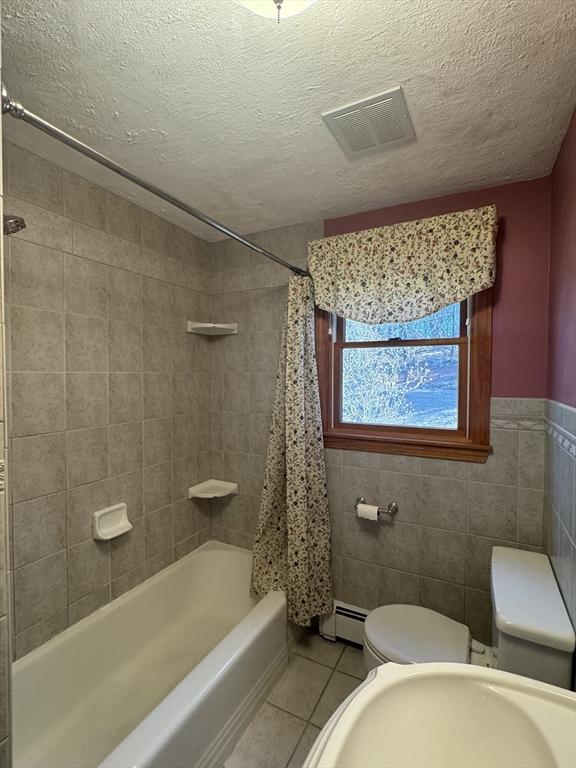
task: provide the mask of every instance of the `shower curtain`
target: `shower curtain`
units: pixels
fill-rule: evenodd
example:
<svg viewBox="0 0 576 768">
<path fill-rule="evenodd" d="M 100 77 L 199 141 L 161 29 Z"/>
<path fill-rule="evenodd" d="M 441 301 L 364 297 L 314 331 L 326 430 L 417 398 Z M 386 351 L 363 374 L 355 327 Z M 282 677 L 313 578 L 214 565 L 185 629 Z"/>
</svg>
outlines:
<svg viewBox="0 0 576 768">
<path fill-rule="evenodd" d="M 322 424 L 315 353 L 313 284 L 310 277 L 292 276 L 289 282 L 288 305 L 283 335 L 258 525 L 255 537 L 251 590 L 261 596 L 272 590 L 284 590 L 287 596 L 289 621 L 307 627 L 312 617 L 331 611 L 333 599 L 330 554 L 330 523 L 327 494 Z"/>
</svg>

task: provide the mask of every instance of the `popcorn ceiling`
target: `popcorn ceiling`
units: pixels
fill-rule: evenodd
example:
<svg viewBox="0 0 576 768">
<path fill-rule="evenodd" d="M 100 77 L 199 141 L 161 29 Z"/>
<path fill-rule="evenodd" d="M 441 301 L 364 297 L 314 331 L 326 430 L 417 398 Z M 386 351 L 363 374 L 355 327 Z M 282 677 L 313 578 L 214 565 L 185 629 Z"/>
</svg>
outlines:
<svg viewBox="0 0 576 768">
<path fill-rule="evenodd" d="M 549 174 L 576 103 L 576 3 L 572 0 L 319 0 L 310 10 L 279 25 L 253 15 L 230 0 L 3 0 L 3 78 L 11 95 L 29 108 L 146 178 L 240 231 L 257 231 Z M 419 141 L 364 160 L 349 163 L 323 124 L 319 113 L 402 84 Z M 164 216 L 207 239 L 216 239 L 212 232 L 29 127 L 5 117 L 4 136 Z"/>
</svg>

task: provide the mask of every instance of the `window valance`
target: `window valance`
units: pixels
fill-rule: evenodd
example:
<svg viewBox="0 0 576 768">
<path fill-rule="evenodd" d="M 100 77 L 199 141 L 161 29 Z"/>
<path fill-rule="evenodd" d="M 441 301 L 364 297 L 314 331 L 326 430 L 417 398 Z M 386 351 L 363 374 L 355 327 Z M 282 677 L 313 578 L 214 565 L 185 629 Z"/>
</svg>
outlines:
<svg viewBox="0 0 576 768">
<path fill-rule="evenodd" d="M 409 222 L 311 241 L 309 245 L 308 266 L 314 281 L 315 301 L 320 308 L 351 320 L 373 324 L 388 322 L 407 322 L 430 314 L 492 286 L 495 278 L 497 215 L 494 205 Z"/>
</svg>

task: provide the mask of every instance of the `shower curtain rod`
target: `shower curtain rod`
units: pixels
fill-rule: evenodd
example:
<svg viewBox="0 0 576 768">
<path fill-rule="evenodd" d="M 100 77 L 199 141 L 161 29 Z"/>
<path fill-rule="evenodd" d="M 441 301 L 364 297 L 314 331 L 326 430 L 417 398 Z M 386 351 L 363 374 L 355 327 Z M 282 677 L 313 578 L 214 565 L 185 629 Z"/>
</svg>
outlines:
<svg viewBox="0 0 576 768">
<path fill-rule="evenodd" d="M 107 157 L 26 109 L 8 95 L 4 85 L 2 85 L 1 98 L 2 114 L 6 113 L 31 125 L 105 167 L 209 226 L 235 240 L 250 249 L 290 270 L 295 274 L 301 276 L 310 276 L 307 271 L 288 262 L 212 218 L 206 214 L 180 200 L 153 184 L 147 182 Z"/>
</svg>

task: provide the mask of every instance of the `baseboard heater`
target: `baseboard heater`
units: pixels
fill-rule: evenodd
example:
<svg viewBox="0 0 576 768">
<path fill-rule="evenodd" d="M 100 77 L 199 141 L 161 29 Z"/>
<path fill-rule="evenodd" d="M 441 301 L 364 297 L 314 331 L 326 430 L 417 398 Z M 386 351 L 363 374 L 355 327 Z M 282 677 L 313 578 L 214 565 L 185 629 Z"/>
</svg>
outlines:
<svg viewBox="0 0 576 768">
<path fill-rule="evenodd" d="M 341 601 L 335 600 L 333 612 L 320 617 L 319 630 L 320 634 L 327 639 L 334 641 L 337 639 L 345 640 L 359 645 L 363 645 L 363 637 L 364 623 L 369 611 L 354 605 L 348 604 Z"/>
</svg>

